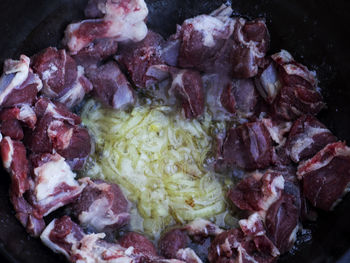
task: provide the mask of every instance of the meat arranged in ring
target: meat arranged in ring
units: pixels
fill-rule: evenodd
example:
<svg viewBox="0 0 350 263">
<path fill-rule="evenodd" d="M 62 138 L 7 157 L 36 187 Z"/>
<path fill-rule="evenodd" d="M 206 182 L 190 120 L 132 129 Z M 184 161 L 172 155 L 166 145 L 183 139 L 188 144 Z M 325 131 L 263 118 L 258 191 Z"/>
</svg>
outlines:
<svg viewBox="0 0 350 263">
<path fill-rule="evenodd" d="M 11 181 L 9 194 L 18 220 L 30 235 L 38 237 L 51 249 L 66 256 L 71 262 L 198 263 L 208 260 L 212 263 L 229 262 L 275 262 L 279 256 L 289 251 L 293 246 L 303 222 L 312 217 L 308 212 L 314 207 L 329 211 L 334 208 L 350 186 L 350 149 L 314 116 L 326 106 L 319 91 L 316 75 L 305 66 L 295 61 L 291 54 L 284 50 L 272 55 L 267 55 L 270 39 L 264 19 L 251 20 L 232 16 L 232 9 L 224 5 L 210 14 L 187 19 L 177 27 L 176 33 L 165 39 L 157 33 L 147 29 L 145 22 L 149 10 L 143 0 L 90 0 L 85 10 L 86 20 L 68 25 L 63 43 L 67 49 L 48 48 L 30 57 L 21 54 L 19 60 L 6 59 L 0 82 L 0 152 L 4 168 L 8 171 Z M 226 127 L 215 134 L 213 149 L 215 156 L 214 168 L 218 171 L 243 171 L 238 183 L 231 186 L 227 193 L 227 199 L 233 209 L 242 211 L 236 228 L 224 229 L 203 218 L 167 229 L 160 238 L 156 247 L 145 235 L 127 231 L 112 243 L 109 234 L 128 225 L 131 217 L 130 204 L 117 184 L 86 178 L 77 179 L 76 172 L 81 171 L 94 146 L 87 129 L 82 126 L 80 117 L 72 112 L 88 94 L 105 106 L 120 110 L 133 106 L 138 100 L 139 95 L 167 81 L 166 95 L 178 102 L 184 118 L 200 120 L 208 111 L 214 121 L 225 121 Z M 46 227 L 44 217 L 62 207 L 67 207 L 65 216 L 53 220 Z"/>
</svg>

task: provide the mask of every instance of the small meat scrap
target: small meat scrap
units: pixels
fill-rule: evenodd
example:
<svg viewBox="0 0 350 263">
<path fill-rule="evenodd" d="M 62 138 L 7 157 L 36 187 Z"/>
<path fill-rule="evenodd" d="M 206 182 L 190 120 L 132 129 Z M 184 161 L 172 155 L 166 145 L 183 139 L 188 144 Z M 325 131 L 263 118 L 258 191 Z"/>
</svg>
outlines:
<svg viewBox="0 0 350 263">
<path fill-rule="evenodd" d="M 297 119 L 294 123 L 289 134 L 287 142 L 287 147 L 290 156 L 293 161 L 297 163 L 314 155 L 328 144 L 332 143 L 337 141 L 337 138 L 319 121 L 314 117 L 310 115 L 304 115 Z"/>
<path fill-rule="evenodd" d="M 218 161 L 222 161 L 225 165 L 234 166 L 248 170 L 261 169 L 267 168 L 271 164 L 272 158 L 272 141 L 268 130 L 261 121 L 245 123 L 236 128 L 232 128 L 228 130 L 219 154 Z"/>
<path fill-rule="evenodd" d="M 335 142 L 327 145 L 313 157 L 303 162 L 298 166 L 297 175 L 300 180 L 302 180 L 303 189 L 303 193 L 313 206 L 326 210 L 331 210 L 338 202 L 349 186 L 350 180 L 350 148 L 346 146 L 344 142 Z"/>
<path fill-rule="evenodd" d="M 91 234 L 87 234 L 83 232 L 82 228 L 71 220 L 67 215 L 58 219 L 54 219 L 44 230 L 41 235 L 41 239 L 43 243 L 54 251 L 62 254 L 71 262 L 93 262 L 108 263 L 117 262 L 140 263 L 145 262 L 145 256 L 141 253 L 136 253 L 132 247 L 125 248 L 118 244 L 104 241 L 105 233 Z M 156 260 L 154 262 L 162 262 Z"/>
<path fill-rule="evenodd" d="M 34 111 L 33 107 L 28 104 L 24 104 L 16 107 L 6 108 L 0 111 L 0 120 L 2 121 L 17 120 L 21 122 L 21 124 L 24 124 L 28 127 L 32 129 L 34 128 L 37 121 L 36 113 Z"/>
<path fill-rule="evenodd" d="M 30 59 L 26 55 L 21 55 L 19 60 L 15 60 L 9 59 L 5 61 L 4 66 L 4 72 L 0 79 L 0 108 L 19 106 L 26 104 L 32 105 L 35 101 L 38 93 L 42 88 L 42 82 L 37 75 L 33 73 L 32 69 L 29 67 L 30 63 Z"/>
<path fill-rule="evenodd" d="M 73 56 L 96 39 L 109 38 L 113 38 L 119 41 L 129 41 L 138 42 L 145 38 L 147 31 L 145 20 L 148 14 L 148 10 L 144 0 L 120 0 L 116 1 L 112 0 L 107 0 L 105 1 L 90 1 L 88 8 L 93 11 L 85 10 L 88 16 L 98 16 L 104 15 L 103 18 L 83 20 L 81 22 L 70 24 L 65 31 L 65 37 L 64 42 Z"/>
<path fill-rule="evenodd" d="M 181 101 L 182 105 L 186 118 L 192 119 L 201 116 L 204 112 L 204 95 L 203 84 L 201 76 L 197 71 L 189 70 L 181 70 L 173 74 L 173 79 L 171 87 L 169 90 L 169 94 L 174 94 Z"/>
<path fill-rule="evenodd" d="M 32 180 L 28 200 L 31 205 L 35 208 L 35 214 L 42 217 L 47 215 L 51 212 L 65 205 L 73 202 L 82 193 L 85 183 L 80 184 L 75 180 L 76 174 L 72 172 L 72 170 L 63 157 L 58 154 L 47 154 L 35 154 L 31 155 L 31 162 L 33 169 Z"/>
<path fill-rule="evenodd" d="M 129 82 L 121 71 L 116 63 L 111 61 L 96 68 L 91 68 L 87 71 L 87 75 L 94 87 L 93 91 L 93 95 L 100 101 L 106 105 L 111 107 L 115 109 L 124 109 L 129 106 L 135 104 L 135 93 Z"/>
<path fill-rule="evenodd" d="M 315 75 L 304 66 L 294 61 L 294 59 L 291 54 L 284 50 L 279 53 L 272 55 L 272 58 L 278 66 L 279 75 L 281 76 L 282 86 L 281 90 L 275 100 L 273 105 L 276 115 L 287 120 L 292 120 L 304 114 L 316 115 L 319 111 L 323 109 L 325 105 L 322 96 L 318 90 L 317 92 L 317 81 Z"/>
<path fill-rule="evenodd" d="M 242 18 L 230 18 L 232 11 L 231 7 L 223 6 L 209 15 L 202 15 L 186 20 L 178 30 L 177 35 L 181 42 L 178 60 L 179 66 L 185 68 L 192 68 L 200 71 L 209 72 L 225 72 L 236 78 L 248 78 L 257 75 L 259 66 L 263 62 L 265 54 L 269 45 L 269 35 L 264 20 L 247 21 Z"/>
<path fill-rule="evenodd" d="M 72 168 L 73 170 L 77 170 L 81 169 L 91 150 L 90 136 L 85 128 L 78 126 L 81 121 L 79 117 L 71 112 L 62 104 L 58 103 L 54 103 L 45 98 L 40 98 L 35 105 L 35 109 L 38 119 L 38 123 L 34 130 L 26 132 L 25 142 L 27 147 L 34 153 L 51 153 L 54 151 L 63 156 Z"/>
<path fill-rule="evenodd" d="M 92 181 L 88 177 L 80 180 L 87 184 L 83 191 L 76 201 L 72 205 L 72 212 L 79 221 L 81 225 L 95 231 L 102 232 L 109 230 L 115 230 L 127 224 L 130 220 L 129 207 L 128 201 L 127 201 L 118 185 L 105 182 L 101 180 Z"/>
<path fill-rule="evenodd" d="M 149 30 L 145 38 L 141 42 L 133 43 L 129 43 L 121 44 L 117 57 L 117 60 L 128 73 L 132 80 L 135 85 L 140 88 L 147 88 L 154 84 L 155 84 L 162 80 L 157 78 L 150 73 L 152 67 L 165 64 L 161 56 L 161 45 L 163 45 L 164 41 L 163 37 L 157 33 Z"/>
<path fill-rule="evenodd" d="M 42 94 L 49 98 L 60 102 L 64 104 L 69 108 L 74 106 L 81 102 L 85 95 L 85 94 L 91 92 L 92 86 L 88 79 L 84 75 L 84 68 L 76 64 L 72 57 L 68 55 L 64 49 L 58 50 L 52 47 L 50 47 L 33 56 L 32 63 L 33 70 L 39 75 L 43 82 Z"/>
</svg>

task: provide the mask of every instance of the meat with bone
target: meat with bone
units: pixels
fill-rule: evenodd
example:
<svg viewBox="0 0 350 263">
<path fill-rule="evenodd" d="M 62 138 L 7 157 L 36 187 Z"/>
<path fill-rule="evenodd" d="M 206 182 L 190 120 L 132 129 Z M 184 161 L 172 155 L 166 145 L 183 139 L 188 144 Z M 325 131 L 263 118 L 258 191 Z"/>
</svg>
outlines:
<svg viewBox="0 0 350 263">
<path fill-rule="evenodd" d="M 82 168 L 86 159 L 90 153 L 91 149 L 90 137 L 86 129 L 78 126 L 81 121 L 78 116 L 68 111 L 68 110 L 64 105 L 57 103 L 52 103 L 49 99 L 42 98 L 37 101 L 35 108 L 39 121 L 37 125 L 33 131 L 27 131 L 25 141 L 27 146 L 33 153 L 51 153 L 53 150 L 63 156 L 72 168 L 74 170 L 78 170 Z"/>
<path fill-rule="evenodd" d="M 269 44 L 269 35 L 264 21 L 260 20 L 247 22 L 245 19 L 241 18 L 234 19 L 229 17 L 232 13 L 232 8 L 223 6 L 220 12 L 215 11 L 210 15 L 202 15 L 186 20 L 177 33 L 181 41 L 178 63 L 180 67 L 191 68 L 206 72 L 225 72 L 236 78 L 247 78 L 255 76 L 258 72 L 258 66 L 263 60 Z"/>
<path fill-rule="evenodd" d="M 225 165 L 234 166 L 245 169 L 250 170 L 267 168 L 271 164 L 272 158 L 272 142 L 268 131 L 262 122 L 258 120 L 258 122 L 245 123 L 236 128 L 232 128 L 228 130 L 219 154 L 218 161 L 222 161 Z"/>
<path fill-rule="evenodd" d="M 118 47 L 118 41 L 112 38 L 104 38 L 102 39 L 97 39 L 90 43 L 85 47 L 82 49 L 75 55 L 73 57 L 77 64 L 82 66 L 87 70 L 90 66 L 94 67 L 99 64 L 104 60 L 113 55 L 117 53 Z"/>
<path fill-rule="evenodd" d="M 126 234 L 122 237 L 122 238 L 118 240 L 118 242 L 122 247 L 126 248 L 133 247 L 135 252 L 139 254 L 143 254 L 149 258 L 156 258 L 157 256 L 157 252 L 155 247 L 151 241 L 149 240 L 144 236 L 138 233 L 134 232 L 130 232 Z"/>
<path fill-rule="evenodd" d="M 118 61 L 128 73 L 132 80 L 135 85 L 140 88 L 145 88 L 149 87 L 153 84 L 158 83 L 160 80 L 147 73 L 153 66 L 161 65 L 165 64 L 161 56 L 161 46 L 165 42 L 161 35 L 152 31 L 148 31 L 148 33 L 145 38 L 141 42 L 135 43 L 129 43 L 121 44 L 120 47 L 117 58 Z"/>
<path fill-rule="evenodd" d="M 171 87 L 169 90 L 169 94 L 174 94 L 181 101 L 182 105 L 186 118 L 192 119 L 198 117 L 204 113 L 204 95 L 202 78 L 198 72 L 190 70 L 182 70 L 173 74 L 173 79 Z"/>
<path fill-rule="evenodd" d="M 148 261 L 143 253 L 138 253 L 131 247 L 127 248 L 127 249 L 116 243 L 109 243 L 103 240 L 106 235 L 102 233 L 96 234 L 85 234 L 81 228 L 71 220 L 67 215 L 59 219 L 54 219 L 46 228 L 41 235 L 41 239 L 44 244 L 56 252 L 64 255 L 72 262 L 98 262 L 102 263 L 123 262 L 133 263 L 154 262 L 168 262 L 160 260 Z"/>
<path fill-rule="evenodd" d="M 70 24 L 65 31 L 65 37 L 64 41 L 72 55 L 75 54 L 95 40 L 103 38 L 114 38 L 119 41 L 128 41 L 130 40 L 136 42 L 140 41 L 145 38 L 147 31 L 147 27 L 144 21 L 148 14 L 148 10 L 144 0 L 120 0 L 116 1 L 112 0 L 106 0 L 104 4 L 103 1 L 98 1 L 98 7 L 104 14 L 103 18 L 85 20 L 77 23 Z"/>
<path fill-rule="evenodd" d="M 88 69 L 87 74 L 88 77 L 92 83 L 94 88 L 93 93 L 94 96 L 103 103 L 115 109 L 123 109 L 135 103 L 135 95 L 134 91 L 125 76 L 120 70 L 118 66 L 115 62 L 111 61 L 107 63 L 96 68 L 92 68 Z"/>
<path fill-rule="evenodd" d="M 287 147 L 290 156 L 293 161 L 297 163 L 314 155 L 328 144 L 332 143 L 337 141 L 337 138 L 320 122 L 314 117 L 310 115 L 304 115 L 297 119 L 294 123 L 289 134 L 287 142 Z"/>
<path fill-rule="evenodd" d="M 317 81 L 314 74 L 313 74 L 304 66 L 294 61 L 293 57 L 286 51 L 283 50 L 279 53 L 272 55 L 272 59 L 277 63 L 280 76 L 281 76 L 282 86 L 281 90 L 274 102 L 273 107 L 277 116 L 287 120 L 292 120 L 304 114 L 316 115 L 325 105 L 322 96 L 316 89 Z"/>
<path fill-rule="evenodd" d="M 80 185 L 75 179 L 76 174 L 72 172 L 72 170 L 63 157 L 58 154 L 47 154 L 35 154 L 31 155 L 31 161 L 33 168 L 33 172 L 31 186 L 29 191 L 28 200 L 35 209 L 35 213 L 38 217 L 42 217 L 59 208 L 76 200 L 83 190 L 85 183 L 83 180 Z"/>
<path fill-rule="evenodd" d="M 337 203 L 349 186 L 350 180 L 350 148 L 346 146 L 344 142 L 338 142 L 329 144 L 320 151 L 313 157 L 301 163 L 298 167 L 297 175 L 300 180 L 302 180 L 303 189 L 303 193 L 313 206 L 326 210 L 331 210 Z"/>
<path fill-rule="evenodd" d="M 21 55 L 19 60 L 13 60 L 9 59 L 5 61 L 4 66 L 4 72 L 0 79 L 0 108 L 18 106 L 25 104 L 33 104 L 37 96 L 37 93 L 41 90 L 42 86 L 42 82 L 37 75 L 33 73 L 29 66 L 30 60 L 27 56 Z"/>
<path fill-rule="evenodd" d="M 33 56 L 32 62 L 32 66 L 34 70 L 40 77 L 43 81 L 43 86 L 42 93 L 47 97 L 58 101 L 64 104 L 69 108 L 81 102 L 85 94 L 91 91 L 92 87 L 91 83 L 84 77 L 84 70 L 81 66 L 77 66 L 76 62 L 68 55 L 64 49 L 58 50 L 55 48 L 50 47 Z"/>
<path fill-rule="evenodd" d="M 128 201 L 127 201 L 118 185 L 105 182 L 101 180 L 92 181 L 88 178 L 83 178 L 84 181 L 87 185 L 79 197 L 72 205 L 72 212 L 79 221 L 81 225 L 98 232 L 117 229 L 128 223 L 130 218 Z"/>
</svg>

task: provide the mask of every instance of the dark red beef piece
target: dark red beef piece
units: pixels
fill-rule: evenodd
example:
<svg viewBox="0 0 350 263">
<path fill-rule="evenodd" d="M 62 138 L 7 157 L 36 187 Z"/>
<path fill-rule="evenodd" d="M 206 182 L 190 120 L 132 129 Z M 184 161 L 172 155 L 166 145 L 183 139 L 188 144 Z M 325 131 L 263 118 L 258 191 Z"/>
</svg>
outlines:
<svg viewBox="0 0 350 263">
<path fill-rule="evenodd" d="M 121 66 L 126 69 L 133 82 L 137 87 L 142 88 L 146 88 L 158 82 L 158 80 L 151 77 L 146 74 L 150 67 L 156 65 L 160 65 L 165 63 L 161 57 L 161 47 L 164 42 L 164 40 L 161 35 L 150 30 L 149 30 L 147 35 L 145 39 L 140 42 L 134 43 L 129 43 L 121 44 L 119 50 L 117 59 Z"/>
<path fill-rule="evenodd" d="M 13 205 L 16 212 L 16 217 L 20 222 L 26 229 L 27 233 L 29 233 L 31 236 L 38 237 L 42 232 L 45 227 L 45 223 L 42 217 L 36 215 L 33 211 L 34 210 L 32 206 L 21 196 L 20 197 L 16 196 L 13 192 L 10 192 L 10 198 L 11 202 Z"/>
<path fill-rule="evenodd" d="M 274 250 L 271 256 L 271 243 L 267 238 L 263 236 L 254 238 L 246 237 L 240 229 L 236 228 L 231 230 L 226 231 L 216 237 L 212 242 L 208 252 L 208 256 L 209 262 L 214 263 L 225 263 L 244 262 L 248 262 L 271 263 L 275 261 L 277 255 Z"/>
<path fill-rule="evenodd" d="M 19 106 L 25 104 L 33 104 L 36 99 L 38 93 L 42 87 L 42 83 L 38 76 L 32 72 L 32 71 L 29 67 L 30 59 L 22 54 L 19 61 L 9 59 L 5 61 L 4 66 L 4 72 L 0 79 L 0 108 L 9 108 L 15 106 Z"/>
<path fill-rule="evenodd" d="M 223 89 L 221 94 L 220 97 L 220 101 L 222 105 L 227 111 L 231 113 L 235 113 L 236 111 L 236 102 L 234 94 L 234 88 L 232 84 L 233 83 L 228 83 Z"/>
<path fill-rule="evenodd" d="M 27 104 L 24 104 L 18 107 L 7 108 L 0 111 L 0 120 L 3 121 L 14 120 L 18 120 L 25 124 L 30 128 L 32 129 L 34 128 L 37 121 L 37 118 L 35 113 L 33 107 Z"/>
<path fill-rule="evenodd" d="M 350 182 L 350 148 L 346 146 L 344 142 L 337 142 L 335 143 L 329 144 L 316 154 L 315 156 L 299 165 L 297 173 L 299 179 L 302 180 L 303 189 L 303 193 L 313 206 L 326 210 L 331 210 L 337 203 L 344 193 Z"/>
<path fill-rule="evenodd" d="M 35 112 L 39 119 L 37 125 L 33 131 L 28 131 L 25 135 L 25 141 L 28 148 L 35 153 L 50 153 L 54 150 L 66 159 L 73 170 L 77 170 L 81 169 L 91 150 L 91 142 L 90 137 L 86 129 L 81 127 L 77 126 L 81 121 L 80 117 L 72 113 L 63 105 L 59 103 L 53 103 L 48 99 L 42 98 L 37 101 L 35 108 Z"/>
<path fill-rule="evenodd" d="M 75 180 L 75 176 L 70 167 L 65 161 L 63 157 L 58 154 L 47 154 L 32 154 L 30 158 L 33 169 L 32 177 L 33 179 L 28 195 L 28 201 L 34 208 L 33 213 L 37 218 L 41 218 L 53 211 L 76 200 L 81 193 L 85 185 L 81 185 Z"/>
<path fill-rule="evenodd" d="M 116 109 L 122 109 L 135 103 L 135 94 L 130 84 L 124 75 L 120 70 L 116 63 L 111 61 L 106 64 L 100 66 L 96 68 L 92 68 L 87 71 L 87 75 L 94 87 L 93 91 L 93 95 L 106 105 L 107 105 Z"/>
<path fill-rule="evenodd" d="M 77 115 L 72 112 L 64 105 L 58 102 L 53 102 L 50 100 L 46 98 L 39 98 L 36 103 L 34 109 L 38 119 L 42 118 L 45 114 L 51 115 L 53 118 L 65 120 L 67 122 L 72 125 L 77 125 L 81 123 L 81 118 Z"/>
<path fill-rule="evenodd" d="M 86 18 L 100 18 L 104 16 L 105 12 L 104 7 L 105 9 L 106 1 L 108 0 L 89 0 L 87 5 L 85 8 L 84 13 Z"/>
<path fill-rule="evenodd" d="M 316 115 L 319 111 L 323 109 L 325 105 L 322 96 L 318 90 L 317 92 L 317 81 L 314 73 L 310 72 L 306 67 L 294 61 L 293 57 L 286 51 L 282 49 L 282 51 L 271 56 L 276 63 L 278 68 L 279 74 L 282 84 L 281 90 L 274 102 L 273 107 L 276 115 L 287 120 L 292 120 L 304 114 Z"/>
<path fill-rule="evenodd" d="M 5 136 L 9 136 L 11 139 L 16 140 L 22 140 L 24 136 L 23 131 L 23 130 L 19 121 L 15 119 L 11 119 L 13 120 L 6 120 L 1 122 L 0 130 L 3 135 Z"/>
<path fill-rule="evenodd" d="M 315 115 L 323 109 L 325 105 L 323 99 L 321 95 L 318 91 L 314 90 L 302 86 L 296 85 L 298 86 L 283 86 L 273 105 L 273 109 L 277 115 L 287 120 L 292 120 L 304 114 L 308 114 Z"/>
<path fill-rule="evenodd" d="M 107 183 L 101 180 L 93 181 L 87 178 L 86 181 L 87 185 L 79 197 L 72 205 L 72 210 L 75 216 L 84 227 L 87 227 L 99 232 L 118 229 L 128 223 L 130 219 L 129 208 L 129 204 L 118 185 Z"/>
<path fill-rule="evenodd" d="M 76 61 L 78 65 L 82 65 L 85 69 L 85 70 L 89 67 L 98 65 L 99 64 L 104 60 L 113 55 L 117 53 L 118 47 L 118 43 L 115 39 L 111 38 L 105 38 L 101 39 L 97 39 L 92 42 L 81 50 L 75 55 L 73 57 L 75 61 Z"/>
<path fill-rule="evenodd" d="M 215 11 L 210 15 L 202 15 L 186 20 L 178 30 L 176 36 L 181 40 L 181 44 L 178 61 L 180 66 L 186 68 L 192 68 L 201 71 L 227 73 L 236 78 L 247 78 L 255 76 L 258 72 L 258 66 L 263 59 L 267 50 L 269 43 L 269 37 L 265 22 L 261 20 L 257 20 L 249 22 L 242 18 L 232 19 L 229 17 L 233 10 L 227 7 L 219 14 Z"/>
<path fill-rule="evenodd" d="M 76 63 L 71 56 L 68 55 L 64 49 L 58 50 L 55 48 L 50 47 L 33 56 L 32 66 L 35 72 L 38 73 L 42 80 L 44 86 L 42 92 L 45 96 L 51 99 L 54 99 L 64 104 L 70 108 L 79 103 L 83 99 L 84 95 L 92 89 L 91 83 L 84 77 L 84 69 L 81 67 L 77 67 Z"/>
<path fill-rule="evenodd" d="M 332 143 L 337 141 L 337 138 L 320 122 L 314 117 L 310 115 L 304 115 L 296 120 L 293 125 L 289 134 L 287 142 L 287 147 L 290 156 L 293 161 L 297 163 L 314 155 L 328 144 Z"/>
<path fill-rule="evenodd" d="M 145 237 L 145 236 L 135 232 L 130 232 L 126 234 L 120 239 L 118 240 L 119 244 L 125 248 L 134 247 L 135 251 L 135 253 L 140 254 L 146 255 L 148 257 L 157 257 L 157 252 L 155 247 L 152 242 Z"/>
<path fill-rule="evenodd" d="M 33 56 L 32 60 L 31 65 L 33 69 L 40 77 L 43 81 L 44 86 L 42 91 L 47 97 L 52 98 L 56 98 L 62 96 L 65 92 L 67 88 L 72 85 L 77 76 L 77 67 L 75 61 L 68 55 L 64 49 L 58 50 L 54 47 L 50 47 L 45 49 L 39 53 Z"/>
<path fill-rule="evenodd" d="M 271 205 L 266 214 L 265 225 L 266 225 L 267 235 L 276 246 L 279 250 L 281 254 L 285 253 L 291 249 L 296 239 L 296 231 L 297 233 L 300 211 L 300 200 L 298 203 L 297 197 L 289 194 L 284 193 L 279 200 L 278 200 Z"/>
<path fill-rule="evenodd" d="M 179 229 L 173 229 L 163 234 L 158 243 L 158 247 L 160 255 L 164 256 L 164 257 L 169 259 L 173 259 L 177 258 L 177 253 L 179 249 L 183 249 L 187 247 L 189 245 L 190 241 L 190 240 L 185 230 Z"/>
<path fill-rule="evenodd" d="M 268 171 L 263 175 L 261 174 L 251 175 L 247 177 L 242 180 L 235 186 L 229 190 L 228 194 L 228 198 L 234 205 L 243 210 L 254 211 L 267 211 L 271 204 L 280 198 L 282 192 L 284 188 L 285 182 L 284 178 L 280 173 L 272 171 Z"/>
<path fill-rule="evenodd" d="M 200 75 L 198 72 L 190 70 L 182 70 L 177 73 L 173 74 L 173 80 L 172 85 L 169 91 L 170 94 L 174 94 L 177 98 L 178 97 L 182 104 L 182 107 L 184 110 L 186 118 L 192 119 L 198 117 L 202 115 L 204 111 L 204 98 L 203 83 Z"/>
<path fill-rule="evenodd" d="M 267 168 L 271 164 L 272 158 L 272 142 L 268 131 L 261 121 L 257 122 L 245 123 L 236 128 L 232 128 L 228 131 L 222 147 L 221 158 L 225 164 L 230 166 L 234 165 L 240 168 L 250 170 Z"/>
<path fill-rule="evenodd" d="M 28 161 L 26 155 L 26 150 L 24 146 L 21 142 L 13 140 L 9 137 L 4 137 L 0 143 L 1 156 L 4 168 L 10 173 L 11 177 L 11 193 L 16 196 L 21 197 L 29 188 L 29 183 L 27 178 L 29 172 Z"/>
</svg>

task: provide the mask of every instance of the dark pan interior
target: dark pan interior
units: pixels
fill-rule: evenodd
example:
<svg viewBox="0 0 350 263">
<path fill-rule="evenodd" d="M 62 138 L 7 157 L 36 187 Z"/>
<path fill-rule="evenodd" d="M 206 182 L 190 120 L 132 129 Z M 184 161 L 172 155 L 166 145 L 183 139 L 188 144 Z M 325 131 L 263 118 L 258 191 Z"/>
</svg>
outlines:
<svg viewBox="0 0 350 263">
<path fill-rule="evenodd" d="M 350 2 L 345 0 L 325 0 L 321 1 L 313 0 L 298 1 L 294 0 L 283 1 L 275 0 L 234 0 L 233 10 L 237 13 L 251 18 L 258 17 L 266 17 L 272 40 L 271 53 L 283 48 L 289 50 L 297 60 L 316 70 L 318 74 L 322 91 L 328 106 L 319 117 L 340 139 L 350 142 L 350 86 L 349 82 L 350 66 L 350 47 L 348 15 L 350 11 Z M 0 60 L 1 66 L 5 58 L 17 58 L 21 52 L 30 55 L 50 45 L 57 46 L 63 35 L 64 28 L 70 21 L 82 18 L 82 10 L 88 0 L 0 0 Z M 306 242 L 299 244 L 293 253 L 283 256 L 279 262 L 303 262 L 307 263 L 336 262 L 350 247 L 350 196 L 349 194 L 339 206 L 333 212 L 327 213 L 320 212 L 318 222 L 306 225 L 312 232 L 313 238 L 308 242 L 308 235 L 301 236 Z M 0 250 L 5 253 L 10 261 L 27 263 L 36 262 L 47 263 L 66 262 L 63 258 L 55 254 L 41 244 L 39 240 L 29 237 L 17 221 L 8 198 L 8 189 L 9 181 L 6 172 L 1 169 L 0 186 Z M 148 23 L 151 28 L 165 36 L 175 31 L 175 24 L 180 23 L 186 18 L 213 10 L 223 2 L 218 0 L 148 0 L 150 11 Z M 341 262 L 350 262 L 345 259 Z"/>
</svg>

